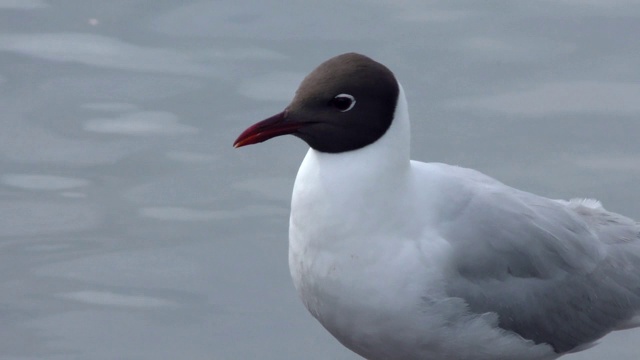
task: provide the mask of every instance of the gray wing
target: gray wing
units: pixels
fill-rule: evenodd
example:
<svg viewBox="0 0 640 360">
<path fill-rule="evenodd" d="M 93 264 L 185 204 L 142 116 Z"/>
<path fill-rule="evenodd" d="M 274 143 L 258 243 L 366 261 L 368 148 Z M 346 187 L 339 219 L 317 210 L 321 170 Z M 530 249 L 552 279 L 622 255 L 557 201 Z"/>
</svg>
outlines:
<svg viewBox="0 0 640 360">
<path fill-rule="evenodd" d="M 453 246 L 454 275 L 448 280 L 447 291 L 450 296 L 463 298 L 473 313 L 498 313 L 500 326 L 536 343 L 549 343 L 557 353 L 569 352 L 594 341 L 611 331 L 627 326 L 639 326 L 629 322 L 640 313 L 640 225 L 632 220 L 605 210 L 594 200 L 566 202 L 551 200 L 499 185 L 471 192 L 468 201 L 456 210 L 456 216 L 443 231 L 443 235 Z"/>
</svg>

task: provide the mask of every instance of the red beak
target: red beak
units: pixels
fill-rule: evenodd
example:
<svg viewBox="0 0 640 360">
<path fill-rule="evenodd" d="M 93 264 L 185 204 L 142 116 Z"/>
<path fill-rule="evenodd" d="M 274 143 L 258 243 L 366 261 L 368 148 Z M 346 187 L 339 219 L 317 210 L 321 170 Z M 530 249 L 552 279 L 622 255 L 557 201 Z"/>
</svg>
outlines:
<svg viewBox="0 0 640 360">
<path fill-rule="evenodd" d="M 263 142 L 271 138 L 282 135 L 293 133 L 306 124 L 294 121 L 287 121 L 287 112 L 286 110 L 282 112 L 255 124 L 246 129 L 235 141 L 233 145 L 235 148 L 258 143 Z"/>
</svg>

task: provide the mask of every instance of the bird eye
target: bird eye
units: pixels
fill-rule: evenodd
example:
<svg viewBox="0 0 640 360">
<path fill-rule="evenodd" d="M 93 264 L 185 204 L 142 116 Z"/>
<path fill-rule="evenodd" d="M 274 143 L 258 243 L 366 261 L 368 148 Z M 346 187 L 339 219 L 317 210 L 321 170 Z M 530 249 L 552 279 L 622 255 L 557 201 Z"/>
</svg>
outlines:
<svg viewBox="0 0 640 360">
<path fill-rule="evenodd" d="M 351 95 L 347 94 L 339 94 L 330 101 L 330 105 L 342 112 L 350 111 L 354 106 L 356 102 L 355 98 Z"/>
</svg>

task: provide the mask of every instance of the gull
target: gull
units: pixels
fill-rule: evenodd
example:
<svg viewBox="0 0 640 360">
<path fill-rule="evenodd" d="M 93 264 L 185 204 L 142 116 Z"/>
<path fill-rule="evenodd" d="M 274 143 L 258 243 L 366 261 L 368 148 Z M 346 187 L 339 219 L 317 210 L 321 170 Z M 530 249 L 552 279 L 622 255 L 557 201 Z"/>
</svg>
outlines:
<svg viewBox="0 0 640 360">
<path fill-rule="evenodd" d="M 235 148 L 257 143 L 288 133 L 305 141 L 310 147 L 300 167 L 293 187 L 289 232 L 289 266 L 295 288 L 308 311 L 343 345 L 368 360 L 548 360 L 592 347 L 598 339 L 612 331 L 640 326 L 640 223 L 604 209 L 598 201 L 589 199 L 553 200 L 513 188 L 475 170 L 444 164 L 410 160 L 410 128 L 408 107 L 403 88 L 389 68 L 365 56 L 348 52 L 325 61 L 305 78 L 286 110 L 246 129 L 234 143 Z"/>
</svg>

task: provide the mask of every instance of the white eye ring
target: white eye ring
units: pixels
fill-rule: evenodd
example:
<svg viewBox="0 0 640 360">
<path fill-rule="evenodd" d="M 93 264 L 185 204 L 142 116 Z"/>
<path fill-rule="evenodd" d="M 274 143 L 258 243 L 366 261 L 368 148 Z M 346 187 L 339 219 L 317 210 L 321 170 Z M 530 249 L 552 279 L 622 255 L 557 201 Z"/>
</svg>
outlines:
<svg viewBox="0 0 640 360">
<path fill-rule="evenodd" d="M 334 100 L 333 104 L 339 111 L 344 112 L 348 111 L 352 109 L 356 103 L 355 99 L 352 95 L 343 93 L 335 96 L 333 100 Z M 334 101 L 336 100 L 341 101 L 345 99 L 347 99 L 350 101 L 348 107 L 344 108 L 341 107 L 342 104 Z"/>
</svg>

